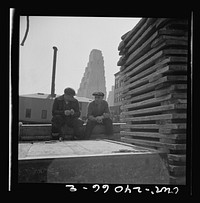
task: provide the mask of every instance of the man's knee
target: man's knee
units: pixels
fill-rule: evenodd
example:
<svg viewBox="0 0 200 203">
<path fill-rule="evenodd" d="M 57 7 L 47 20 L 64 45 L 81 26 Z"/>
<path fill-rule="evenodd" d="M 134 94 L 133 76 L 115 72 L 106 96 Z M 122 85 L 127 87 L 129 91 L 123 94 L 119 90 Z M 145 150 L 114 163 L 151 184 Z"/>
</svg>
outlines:
<svg viewBox="0 0 200 203">
<path fill-rule="evenodd" d="M 84 121 L 82 121 L 82 120 L 78 118 L 74 118 L 72 122 L 73 124 L 73 126 L 78 127 L 82 127 L 84 123 Z"/>
<path fill-rule="evenodd" d="M 52 117 L 52 122 L 55 123 L 59 123 L 63 121 L 63 116 L 59 115 L 56 115 Z"/>
<path fill-rule="evenodd" d="M 86 126 L 92 126 L 96 125 L 97 122 L 92 120 L 88 120 L 86 124 Z"/>
<path fill-rule="evenodd" d="M 105 134 L 110 135 L 114 134 L 113 133 L 113 127 L 112 120 L 110 118 L 106 118 L 104 121 L 105 128 L 106 130 Z"/>
<path fill-rule="evenodd" d="M 86 133 L 91 133 L 93 129 L 97 124 L 97 122 L 92 120 L 88 120 L 86 124 Z"/>
<path fill-rule="evenodd" d="M 57 115 L 55 116 L 53 116 L 52 121 L 52 133 L 60 133 L 61 127 L 63 125 L 64 121 L 62 117 L 63 116 Z"/>
<path fill-rule="evenodd" d="M 109 118 L 105 118 L 103 121 L 104 124 L 112 125 L 112 120 Z"/>
<path fill-rule="evenodd" d="M 65 122 L 65 118 L 64 120 L 63 116 L 59 115 L 55 115 L 57 116 L 53 116 L 52 121 L 52 127 L 55 128 L 59 128 L 57 129 L 61 128 L 62 124 L 63 126 Z"/>
</svg>

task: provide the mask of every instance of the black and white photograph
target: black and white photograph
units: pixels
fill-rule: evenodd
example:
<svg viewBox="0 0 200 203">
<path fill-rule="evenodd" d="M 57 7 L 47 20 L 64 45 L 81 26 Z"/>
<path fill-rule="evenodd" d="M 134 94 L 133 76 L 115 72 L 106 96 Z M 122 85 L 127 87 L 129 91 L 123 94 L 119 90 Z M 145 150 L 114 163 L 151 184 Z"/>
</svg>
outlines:
<svg viewBox="0 0 200 203">
<path fill-rule="evenodd" d="M 60 15 L 39 15 L 19 13 L 18 20 L 18 47 L 19 55 L 18 78 L 18 116 L 17 121 L 18 137 L 13 141 L 17 143 L 17 169 L 16 180 L 19 185 L 32 185 L 48 187 L 58 185 L 70 193 L 82 192 L 105 193 L 121 193 L 125 194 L 142 193 L 154 194 L 159 193 L 178 194 L 181 187 L 191 183 L 187 176 L 191 166 L 187 164 L 190 159 L 189 153 L 191 148 L 190 125 L 190 110 L 192 59 L 192 14 L 184 17 L 146 16 L 120 16 Z"/>
</svg>

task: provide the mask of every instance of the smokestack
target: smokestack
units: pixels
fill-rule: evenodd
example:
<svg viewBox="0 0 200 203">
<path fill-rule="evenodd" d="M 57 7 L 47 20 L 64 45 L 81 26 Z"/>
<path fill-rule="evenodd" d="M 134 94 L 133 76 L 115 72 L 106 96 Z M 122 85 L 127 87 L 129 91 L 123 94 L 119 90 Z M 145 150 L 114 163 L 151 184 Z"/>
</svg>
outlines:
<svg viewBox="0 0 200 203">
<path fill-rule="evenodd" d="M 55 97 L 56 96 L 55 91 L 55 80 L 56 66 L 57 51 L 58 50 L 57 47 L 54 46 L 53 49 L 54 49 L 53 62 L 52 77 L 51 92 L 51 97 Z"/>
</svg>

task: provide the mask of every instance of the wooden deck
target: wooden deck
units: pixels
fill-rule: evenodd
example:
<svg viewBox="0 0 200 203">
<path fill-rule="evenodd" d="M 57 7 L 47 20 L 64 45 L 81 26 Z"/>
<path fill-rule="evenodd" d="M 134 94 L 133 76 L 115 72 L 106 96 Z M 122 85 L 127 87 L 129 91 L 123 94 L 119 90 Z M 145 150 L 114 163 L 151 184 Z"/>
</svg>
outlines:
<svg viewBox="0 0 200 203">
<path fill-rule="evenodd" d="M 52 141 L 28 143 L 19 143 L 18 178 L 19 183 L 66 183 L 74 184 L 72 183 L 115 184 L 169 184 L 169 174 L 166 159 L 166 154 L 158 151 L 136 146 L 126 143 L 108 140 L 81 140 L 77 141 Z"/>
<path fill-rule="evenodd" d="M 34 159 L 58 157 L 63 157 L 86 156 L 96 155 L 94 156 L 102 155 L 110 155 L 118 153 L 151 153 L 155 152 L 155 150 L 151 150 L 144 148 L 132 145 L 125 143 L 108 140 L 81 140 L 77 141 L 49 141 L 29 143 L 19 143 L 18 154 L 19 152 L 19 160 L 26 159 Z"/>
</svg>

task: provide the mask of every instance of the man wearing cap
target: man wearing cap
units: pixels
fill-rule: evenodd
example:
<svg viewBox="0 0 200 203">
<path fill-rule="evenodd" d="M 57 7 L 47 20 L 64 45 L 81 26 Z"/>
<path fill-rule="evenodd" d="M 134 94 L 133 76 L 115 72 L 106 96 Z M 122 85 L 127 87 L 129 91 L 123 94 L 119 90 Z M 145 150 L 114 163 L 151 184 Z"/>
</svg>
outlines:
<svg viewBox="0 0 200 203">
<path fill-rule="evenodd" d="M 79 119 L 78 119 L 80 116 L 79 104 L 78 100 L 74 98 L 75 94 L 75 91 L 71 88 L 66 88 L 63 95 L 56 98 L 55 97 L 54 103 L 52 109 L 52 117 L 53 115 L 52 122 L 52 137 L 58 139 L 56 138 L 62 139 L 60 136 L 61 131 L 61 127 L 66 124 L 68 125 L 66 126 L 72 127 L 74 131 L 74 138 L 81 138 L 82 134 L 81 129 L 83 125 L 83 122 Z"/>
<path fill-rule="evenodd" d="M 110 113 L 109 109 L 108 104 L 104 99 L 103 101 L 104 93 L 102 92 L 94 92 L 93 95 L 96 98 L 88 105 L 87 118 L 88 120 L 86 125 L 85 134 L 85 139 L 89 139 L 91 137 L 92 131 L 97 124 L 101 124 L 105 126 L 105 134 L 109 136 L 111 136 L 113 133 L 113 126 L 112 121 L 110 117 Z"/>
</svg>

